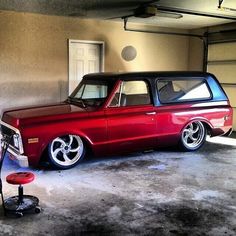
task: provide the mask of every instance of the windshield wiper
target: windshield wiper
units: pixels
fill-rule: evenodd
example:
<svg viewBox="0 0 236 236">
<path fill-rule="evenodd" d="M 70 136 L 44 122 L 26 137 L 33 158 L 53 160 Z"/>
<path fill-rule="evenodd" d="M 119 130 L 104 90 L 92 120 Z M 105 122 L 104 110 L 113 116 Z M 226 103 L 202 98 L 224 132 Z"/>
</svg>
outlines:
<svg viewBox="0 0 236 236">
<path fill-rule="evenodd" d="M 83 100 L 84 99 L 71 97 L 69 95 L 68 100 L 72 102 L 79 103 L 81 104 L 83 108 L 86 108 L 86 106 Z"/>
</svg>

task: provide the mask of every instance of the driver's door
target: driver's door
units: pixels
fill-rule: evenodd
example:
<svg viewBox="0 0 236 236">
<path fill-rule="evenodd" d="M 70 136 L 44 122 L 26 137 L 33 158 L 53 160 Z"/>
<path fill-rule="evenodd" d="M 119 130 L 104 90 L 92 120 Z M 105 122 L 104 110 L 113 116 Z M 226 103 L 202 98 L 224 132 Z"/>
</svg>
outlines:
<svg viewBox="0 0 236 236">
<path fill-rule="evenodd" d="M 122 81 L 106 111 L 108 130 L 108 139 L 110 150 L 113 154 L 140 150 L 149 149 L 153 148 L 156 144 L 156 123 L 155 114 L 154 108 L 152 102 L 149 85 L 148 81 L 142 80 L 133 80 L 129 81 Z"/>
</svg>

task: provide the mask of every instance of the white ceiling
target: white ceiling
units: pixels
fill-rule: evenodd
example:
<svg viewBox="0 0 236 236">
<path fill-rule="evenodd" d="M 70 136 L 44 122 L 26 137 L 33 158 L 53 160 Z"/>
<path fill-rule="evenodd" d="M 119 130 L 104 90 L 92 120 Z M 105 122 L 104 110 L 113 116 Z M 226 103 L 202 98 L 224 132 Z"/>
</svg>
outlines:
<svg viewBox="0 0 236 236">
<path fill-rule="evenodd" d="M 187 29 L 192 29 L 222 24 L 227 23 L 236 22 L 236 4 L 236 0 L 223 0 L 222 9 L 218 9 L 219 0 L 161 0 L 157 1 L 141 0 L 69 0 L 71 1 L 60 0 L 0 0 L 0 10 L 7 10 L 25 12 L 30 12 L 51 15 L 57 15 L 77 17 L 102 19 L 109 20 L 121 20 L 122 16 L 132 15 L 139 6 L 146 7 L 142 4 L 154 4 L 158 9 L 163 8 L 168 8 L 171 10 L 175 10 L 179 11 L 184 10 L 191 11 L 199 13 L 220 15 L 235 18 L 230 20 L 210 17 L 198 16 L 187 14 L 180 14 L 184 17 L 177 19 L 166 17 L 161 17 L 157 15 L 149 18 L 144 18 L 130 17 L 128 22 L 133 22 L 156 25 L 156 26 Z"/>
</svg>

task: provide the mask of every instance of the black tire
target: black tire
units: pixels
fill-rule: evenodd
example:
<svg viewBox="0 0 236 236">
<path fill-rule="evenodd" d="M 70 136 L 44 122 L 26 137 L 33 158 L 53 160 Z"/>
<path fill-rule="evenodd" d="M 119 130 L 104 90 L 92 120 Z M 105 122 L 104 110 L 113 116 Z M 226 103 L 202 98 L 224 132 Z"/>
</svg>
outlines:
<svg viewBox="0 0 236 236">
<path fill-rule="evenodd" d="M 48 157 L 49 161 L 52 166 L 53 167 L 57 169 L 69 169 L 75 166 L 80 162 L 81 162 L 84 157 L 85 153 L 85 146 L 81 138 L 77 135 L 74 135 L 70 134 L 72 135 L 67 135 L 60 137 L 55 138 L 49 145 L 48 148 Z"/>
<path fill-rule="evenodd" d="M 204 125 L 201 121 L 194 121 L 186 125 L 182 131 L 179 144 L 180 144 L 180 148 L 185 151 L 193 151 L 197 150 L 201 147 L 202 147 L 206 140 L 207 131 L 205 126 Z"/>
</svg>

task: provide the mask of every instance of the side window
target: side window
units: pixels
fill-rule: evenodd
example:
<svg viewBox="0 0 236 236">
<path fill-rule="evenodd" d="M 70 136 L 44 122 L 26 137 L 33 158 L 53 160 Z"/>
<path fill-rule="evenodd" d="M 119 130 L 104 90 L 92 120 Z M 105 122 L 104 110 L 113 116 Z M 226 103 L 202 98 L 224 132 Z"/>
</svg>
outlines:
<svg viewBox="0 0 236 236">
<path fill-rule="evenodd" d="M 85 99 L 94 98 L 105 98 L 107 95 L 107 86 L 103 85 L 88 85 L 90 84 L 86 85 L 85 89 L 84 90 L 83 97 L 81 97 Z"/>
<path fill-rule="evenodd" d="M 77 98 L 88 99 L 105 98 L 107 95 L 108 86 L 107 85 L 97 84 L 83 84 L 81 88 L 79 90 L 75 96 Z"/>
<path fill-rule="evenodd" d="M 162 80 L 157 82 L 157 87 L 159 98 L 162 103 L 166 103 L 179 102 L 186 100 L 206 100 L 210 98 L 211 98 L 211 94 L 205 80 L 203 79 L 194 79 L 188 78 L 186 79 L 173 79 L 175 80 L 168 79 Z"/>
<path fill-rule="evenodd" d="M 118 89 L 115 94 L 110 104 L 110 107 L 131 106 L 140 105 L 146 105 L 151 103 L 150 94 L 149 92 L 148 85 L 145 81 L 141 80 L 136 80 L 138 81 L 123 81 Z"/>
</svg>

